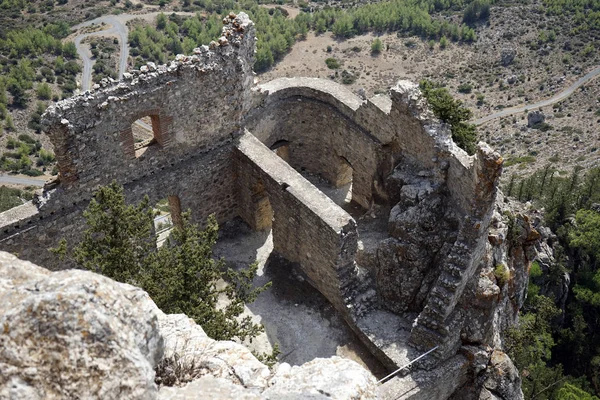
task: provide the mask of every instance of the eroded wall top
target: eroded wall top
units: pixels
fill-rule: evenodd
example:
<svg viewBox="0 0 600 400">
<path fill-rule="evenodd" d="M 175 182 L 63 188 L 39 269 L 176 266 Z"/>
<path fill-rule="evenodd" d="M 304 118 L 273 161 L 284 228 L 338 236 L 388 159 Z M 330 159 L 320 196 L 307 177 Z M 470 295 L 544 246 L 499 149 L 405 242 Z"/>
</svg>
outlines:
<svg viewBox="0 0 600 400">
<path fill-rule="evenodd" d="M 126 75 L 124 80 L 113 86 L 99 88 L 60 102 L 50 107 L 43 116 L 42 122 L 54 145 L 63 184 L 90 191 L 113 180 L 125 183 L 184 160 L 192 155 L 212 149 L 230 141 L 240 130 L 242 118 L 249 106 L 247 94 L 253 82 L 252 68 L 255 42 L 253 24 L 245 13 L 231 14 L 224 19 L 223 35 L 218 41 L 196 49 L 193 56 L 178 55 L 169 65 L 156 66 L 152 63 Z M 131 124 L 143 117 L 149 117 L 146 127 L 153 137 L 146 152 L 136 152 L 144 143 L 135 143 Z M 101 86 L 109 86 L 105 80 Z"/>
</svg>

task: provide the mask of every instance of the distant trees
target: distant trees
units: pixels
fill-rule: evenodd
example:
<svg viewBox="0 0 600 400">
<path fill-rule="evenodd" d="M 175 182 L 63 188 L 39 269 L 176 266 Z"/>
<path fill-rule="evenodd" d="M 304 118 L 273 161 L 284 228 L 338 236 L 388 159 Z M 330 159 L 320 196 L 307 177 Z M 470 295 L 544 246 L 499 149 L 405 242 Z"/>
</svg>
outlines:
<svg viewBox="0 0 600 400">
<path fill-rule="evenodd" d="M 557 235 L 558 243 L 554 246 L 556 262 L 549 270 L 538 272 L 538 278 L 547 284 L 563 285 L 562 275 L 569 271 L 570 283 L 563 319 L 552 323 L 548 331 L 552 340 L 552 352 L 538 367 L 539 375 L 538 388 L 543 388 L 546 381 L 548 385 L 560 380 L 564 371 L 564 384 L 553 386 L 556 399 L 580 399 L 599 400 L 590 394 L 600 395 L 600 207 L 600 168 L 592 168 L 584 174 L 580 168 L 575 168 L 571 174 L 562 174 L 549 164 L 532 175 L 519 181 L 513 178 L 507 188 L 506 193 L 523 201 L 531 201 L 544 210 L 545 221 Z M 534 348 L 528 348 L 530 352 L 539 351 Z M 535 314 L 540 310 L 530 310 Z M 531 346 L 531 341 L 524 344 Z M 530 374 L 530 369 L 524 368 Z"/>
<path fill-rule="evenodd" d="M 463 22 L 467 24 L 472 24 L 478 21 L 483 21 L 488 19 L 490 14 L 490 5 L 489 0 L 475 0 L 467 5 L 463 13 Z"/>
<path fill-rule="evenodd" d="M 293 19 L 288 18 L 287 12 L 279 7 L 269 9 L 253 4 L 244 9 L 255 23 L 258 41 L 254 69 L 258 72 L 265 71 L 284 56 L 297 40 L 302 40 L 311 29 L 318 33 L 323 33 L 330 29 L 339 38 L 347 38 L 370 31 L 382 32 L 387 31 L 395 31 L 408 35 L 418 35 L 425 38 L 442 39 L 442 48 L 446 46 L 449 40 L 471 42 L 477 39 L 474 30 L 466 25 L 457 25 L 444 20 L 433 19 L 429 14 L 434 2 L 429 0 L 432 4 L 427 4 L 414 0 L 393 0 L 364 5 L 349 9 L 326 7 L 310 13 L 302 12 Z M 132 56 L 136 57 L 136 65 L 140 66 L 147 61 L 164 63 L 169 56 L 181 52 L 188 54 L 196 47 L 219 37 L 222 28 L 221 17 L 215 14 L 207 16 L 198 15 L 188 18 L 159 14 L 156 21 L 156 28 L 149 26 L 137 26 L 130 30 L 129 39 Z M 223 4 L 218 5 L 207 0 L 197 0 L 193 3 L 203 7 L 209 11 L 219 12 L 227 9 Z M 448 1 L 442 8 L 460 7 L 463 3 Z"/>
</svg>

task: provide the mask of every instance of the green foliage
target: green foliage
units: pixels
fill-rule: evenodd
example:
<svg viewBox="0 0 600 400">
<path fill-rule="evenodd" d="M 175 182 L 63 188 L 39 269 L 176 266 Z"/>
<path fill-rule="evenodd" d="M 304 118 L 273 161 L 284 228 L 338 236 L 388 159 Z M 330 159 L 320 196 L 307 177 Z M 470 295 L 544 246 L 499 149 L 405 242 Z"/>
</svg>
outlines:
<svg viewBox="0 0 600 400">
<path fill-rule="evenodd" d="M 468 94 L 471 93 L 473 87 L 472 86 L 470 83 L 462 83 L 463 84 L 459 85 L 458 90 L 460 93 Z"/>
<path fill-rule="evenodd" d="M 333 58 L 327 58 L 325 61 L 326 64 L 329 69 L 338 69 L 340 66 L 339 62 L 337 59 Z"/>
<path fill-rule="evenodd" d="M 54 162 L 55 160 L 55 156 L 52 152 L 41 149 L 39 153 L 39 157 L 37 161 L 37 166 L 46 166 Z"/>
<path fill-rule="evenodd" d="M 440 39 L 440 49 L 445 49 L 447 47 L 448 43 L 448 38 L 447 40 L 446 36 L 442 36 Z"/>
<path fill-rule="evenodd" d="M 565 383 L 558 392 L 557 400 L 600 400 L 597 396 L 592 395 L 582 389 L 581 388 L 569 383 Z"/>
<path fill-rule="evenodd" d="M 467 5 L 463 13 L 463 22 L 467 24 L 472 24 L 478 21 L 488 20 L 490 13 L 490 2 L 487 0 L 477 0 Z"/>
<path fill-rule="evenodd" d="M 518 327 L 510 329 L 506 334 L 505 348 L 523 377 L 522 388 L 525 398 L 532 399 L 544 388 L 548 388 L 545 398 L 552 398 L 553 394 L 559 390 L 559 385 L 551 386 L 563 378 L 561 365 L 551 367 L 547 364 L 551 357 L 551 351 L 555 344 L 551 329 L 551 321 L 561 313 L 549 298 L 544 296 L 536 296 L 533 302 L 533 306 L 528 313 L 521 315 Z"/>
<path fill-rule="evenodd" d="M 8 131 L 13 131 L 15 130 L 15 126 L 13 122 L 12 116 L 9 114 L 7 114 L 5 119 L 6 119 L 5 129 Z"/>
<path fill-rule="evenodd" d="M 374 54 L 378 54 L 382 51 L 383 45 L 380 39 L 378 38 L 377 38 L 372 42 L 371 47 L 371 52 Z"/>
<path fill-rule="evenodd" d="M 38 102 L 34 111 L 31 115 L 30 117 L 30 121 L 28 123 L 28 127 L 33 130 L 37 133 L 40 133 L 42 128 L 41 123 L 41 116 L 44 112 L 46 108 L 46 104 L 42 102 Z"/>
<path fill-rule="evenodd" d="M 43 83 L 39 85 L 38 86 L 36 91 L 37 97 L 41 100 L 50 100 L 52 95 L 52 92 L 50 87 L 47 83 Z"/>
<path fill-rule="evenodd" d="M 167 313 L 184 313 L 200 324 L 208 335 L 217 340 L 223 340 L 252 338 L 262 331 L 262 326 L 253 323 L 250 317 L 239 318 L 245 303 L 254 301 L 267 286 L 256 288 L 251 285 L 258 266 L 254 264 L 237 272 L 225 267 L 224 261 L 212 259 L 212 248 L 217 241 L 218 227 L 214 216 L 209 217 L 204 232 L 189 222 L 189 214 L 184 214 L 182 226 L 175 227 L 163 247 L 156 249 L 156 237 L 153 231 L 154 214 L 147 197 L 137 205 L 126 205 L 122 187 L 114 183 L 100 189 L 84 213 L 88 228 L 81 243 L 70 253 L 64 240 L 54 252 L 64 257 L 70 254 L 81 267 L 103 274 L 119 281 L 138 285 L 147 291 L 159 308 Z M 223 307 L 217 307 L 218 298 L 223 295 L 228 299 L 228 304 Z M 220 289 L 217 284 L 220 279 L 225 279 L 229 284 Z"/>
<path fill-rule="evenodd" d="M 507 283 L 510 278 L 510 271 L 506 265 L 504 264 L 498 264 L 494 269 L 494 276 L 495 276 L 498 283 L 498 286 L 502 287 Z"/>
<path fill-rule="evenodd" d="M 254 70 L 258 72 L 265 71 L 282 58 L 296 41 L 304 39 L 310 29 L 322 34 L 329 30 L 342 39 L 372 31 L 395 31 L 408 35 L 417 35 L 434 39 L 445 37 L 449 40 L 471 42 L 476 39 L 474 30 L 466 25 L 458 25 L 443 19 L 439 20 L 431 18 L 430 11 L 462 7 L 462 2 L 452 0 L 446 3 L 432 0 L 427 3 L 415 0 L 395 0 L 363 5 L 349 9 L 326 7 L 310 13 L 301 13 L 293 19 L 289 18 L 287 12 L 281 8 L 266 9 L 255 4 L 241 4 L 233 2 L 213 2 L 209 0 L 197 0 L 193 3 L 207 12 L 207 16 L 198 14 L 194 17 L 186 18 L 173 15 L 166 17 L 163 13 L 157 16 L 156 27 L 137 25 L 130 30 L 129 41 L 131 48 L 131 55 L 136 58 L 136 65 L 140 66 L 149 61 L 164 63 L 168 57 L 178 53 L 191 53 L 195 47 L 207 44 L 221 35 L 221 14 L 235 8 L 243 8 L 255 23 L 257 34 L 257 47 Z"/>
<path fill-rule="evenodd" d="M 461 148 L 471 155 L 475 153 L 478 134 L 475 126 L 466 122 L 471 119 L 472 114 L 470 110 L 463 106 L 461 101 L 454 99 L 450 94 L 447 89 L 434 85 L 431 81 L 424 80 L 420 82 L 420 87 L 423 94 L 428 101 L 434 114 L 443 122 L 447 123 L 451 126 L 452 138 L 456 143 Z"/>
<path fill-rule="evenodd" d="M 0 186 L 0 212 L 3 212 L 7 210 L 20 205 L 23 204 L 24 197 L 26 196 L 26 193 L 18 189 L 9 188 L 3 185 L 4 186 Z"/>
<path fill-rule="evenodd" d="M 570 174 L 561 175 L 552 166 L 548 165 L 529 177 L 513 185 L 512 195 L 528 201 L 534 201 L 538 207 L 544 207 L 546 221 L 557 234 L 560 246 L 555 246 L 555 257 L 557 261 L 539 277 L 534 263 L 531 272 L 531 279 L 540 285 L 551 286 L 562 285 L 561 278 L 567 266 L 570 270 L 571 285 L 566 304 L 566 312 L 561 325 L 552 332 L 553 339 L 556 343 L 549 365 L 563 365 L 566 374 L 578 377 L 578 382 L 569 381 L 570 384 L 586 392 L 590 391 L 585 382 L 585 377 L 591 382 L 597 395 L 599 390 L 600 364 L 600 270 L 598 266 L 600 242 L 600 213 L 597 208 L 600 201 L 600 168 L 594 168 L 584 174 L 577 168 Z M 577 398 L 581 394 L 572 388 L 559 391 L 556 398 Z M 564 248 L 565 258 L 561 254 L 560 247 Z M 528 292 L 535 295 L 535 287 Z"/>
</svg>

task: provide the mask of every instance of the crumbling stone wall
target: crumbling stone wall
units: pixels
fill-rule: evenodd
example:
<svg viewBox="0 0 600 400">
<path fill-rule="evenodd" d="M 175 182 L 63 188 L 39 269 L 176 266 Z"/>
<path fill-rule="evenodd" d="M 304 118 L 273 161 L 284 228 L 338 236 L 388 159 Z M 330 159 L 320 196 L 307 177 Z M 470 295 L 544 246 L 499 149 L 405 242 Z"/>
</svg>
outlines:
<svg viewBox="0 0 600 400">
<path fill-rule="evenodd" d="M 237 17 L 226 17 L 222 38 L 216 43 L 196 49 L 193 56 L 179 56 L 168 65 L 156 66 L 150 63 L 141 70 L 126 75 L 125 80 L 113 86 L 106 81 L 102 82 L 103 89 L 84 93 L 50 107 L 43 116 L 44 127 L 54 145 L 60 173 L 60 184 L 47 187 L 44 194 L 32 204 L 2 215 L 2 248 L 49 267 L 57 264 L 56 258 L 45 249 L 57 246 L 59 238 L 67 238 L 71 243 L 76 242 L 85 227 L 81 214 L 96 190 L 114 180 L 124 186 L 127 202 L 137 202 L 147 195 L 153 204 L 169 196 L 178 196 L 182 210 L 191 209 L 193 221 L 202 223 L 210 213 L 215 213 L 221 222 L 237 215 L 233 153 L 234 138 L 241 134 L 241 122 L 249 104 L 247 95 L 253 82 L 251 67 L 253 63 L 254 33 L 253 24 L 244 13 Z M 155 144 L 150 145 L 142 155 L 136 158 L 131 127 L 132 123 L 143 116 L 152 116 Z"/>
</svg>

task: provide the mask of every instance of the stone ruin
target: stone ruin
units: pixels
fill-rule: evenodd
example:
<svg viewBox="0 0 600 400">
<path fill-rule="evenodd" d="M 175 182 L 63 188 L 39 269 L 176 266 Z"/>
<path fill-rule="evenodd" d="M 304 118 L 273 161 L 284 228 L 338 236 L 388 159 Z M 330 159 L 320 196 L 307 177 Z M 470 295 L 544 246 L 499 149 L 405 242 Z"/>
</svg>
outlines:
<svg viewBox="0 0 600 400">
<path fill-rule="evenodd" d="M 482 390 L 501 398 L 519 398 L 519 377 L 500 385 L 486 374 L 493 362 L 492 349 L 502 349 L 502 332 L 514 322 L 525 295 L 531 248 L 537 236 L 525 217 L 509 214 L 498 188 L 503 159 L 482 142 L 474 156 L 469 156 L 452 142 L 449 127 L 436 120 L 416 85 L 402 80 L 386 94 L 364 100 L 332 81 L 309 78 L 283 78 L 257 85 L 252 72 L 255 40 L 253 24 L 245 14 L 226 16 L 222 38 L 195 50 L 192 56 L 179 55 L 170 64 L 157 66 L 151 63 L 118 82 L 102 81 L 99 87 L 51 106 L 43 116 L 43 125 L 54 146 L 60 174 L 33 201 L 0 214 L 0 249 L 54 270 L 62 267 L 47 249 L 57 246 L 60 237 L 75 243 L 85 228 L 82 214 L 97 189 L 114 181 L 123 185 L 128 202 L 137 202 L 147 195 L 153 203 L 167 196 L 174 221 L 183 209 L 190 209 L 193 222 L 201 223 L 213 212 L 221 223 L 240 217 L 254 230 L 272 229 L 274 252 L 299 267 L 309 282 L 324 295 L 370 350 L 391 371 L 437 346 L 432 354 L 420 361 L 412 373 L 394 378 L 382 386 L 382 398 L 480 398 Z M 316 174 L 336 187 L 351 182 L 355 218 L 309 182 L 304 173 Z M 374 235 L 362 226 L 365 219 L 356 216 L 389 209 L 386 227 Z M 153 134 L 152 140 L 136 144 L 131 126 L 134 121 L 149 116 Z"/>
</svg>

